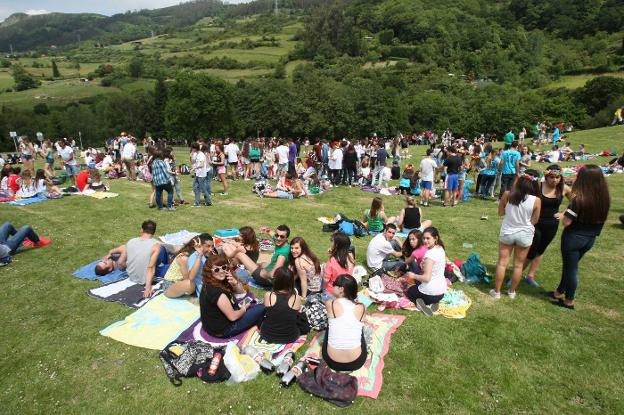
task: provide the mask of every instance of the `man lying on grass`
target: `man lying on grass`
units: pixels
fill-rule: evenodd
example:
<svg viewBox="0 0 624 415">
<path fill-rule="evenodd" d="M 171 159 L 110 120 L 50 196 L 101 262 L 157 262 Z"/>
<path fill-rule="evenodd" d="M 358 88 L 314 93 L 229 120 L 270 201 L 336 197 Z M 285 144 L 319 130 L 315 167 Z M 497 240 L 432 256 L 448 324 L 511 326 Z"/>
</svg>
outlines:
<svg viewBox="0 0 624 415">
<path fill-rule="evenodd" d="M 52 242 L 39 236 L 35 232 L 32 227 L 25 225 L 18 229 L 17 229 L 9 222 L 5 222 L 0 228 L 0 266 L 8 264 L 11 260 L 11 255 L 15 255 L 22 246 L 30 246 L 34 248 L 42 247 L 50 244 Z"/>
</svg>

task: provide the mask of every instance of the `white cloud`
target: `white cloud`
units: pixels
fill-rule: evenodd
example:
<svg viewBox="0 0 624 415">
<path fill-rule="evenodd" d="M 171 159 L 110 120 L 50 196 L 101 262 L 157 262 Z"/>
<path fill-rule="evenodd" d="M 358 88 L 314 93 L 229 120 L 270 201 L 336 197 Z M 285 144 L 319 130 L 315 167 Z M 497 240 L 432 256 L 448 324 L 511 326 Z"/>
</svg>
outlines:
<svg viewBox="0 0 624 415">
<path fill-rule="evenodd" d="M 25 11 L 25 13 L 29 15 L 40 15 L 52 13 L 50 11 L 43 9 L 39 9 L 37 10 L 33 9 L 30 9 Z"/>
</svg>

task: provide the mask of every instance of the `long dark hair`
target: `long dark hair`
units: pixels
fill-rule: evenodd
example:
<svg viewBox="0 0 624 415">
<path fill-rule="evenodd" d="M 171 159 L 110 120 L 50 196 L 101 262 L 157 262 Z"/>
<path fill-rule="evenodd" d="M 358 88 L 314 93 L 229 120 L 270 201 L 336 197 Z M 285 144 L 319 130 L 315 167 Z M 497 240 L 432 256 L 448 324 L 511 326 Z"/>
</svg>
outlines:
<svg viewBox="0 0 624 415">
<path fill-rule="evenodd" d="M 213 276 L 212 271 L 213 266 L 218 266 L 227 265 L 231 273 L 233 271 L 233 267 L 226 256 L 224 254 L 212 255 L 208 257 L 206 261 L 202 270 L 202 279 L 204 286 L 208 285 L 219 288 L 228 293 L 233 293 L 233 287 L 228 283 L 227 279 L 220 281 Z"/>
<path fill-rule="evenodd" d="M 423 233 L 418 229 L 413 229 L 408 235 L 402 247 L 402 252 L 404 257 L 407 258 L 412 254 L 414 250 L 420 248 L 423 244 Z M 412 234 L 416 235 L 417 240 L 418 244 L 416 248 L 412 248 L 410 244 L 410 238 L 409 238 Z"/>
<path fill-rule="evenodd" d="M 556 164 L 552 164 L 554 165 L 549 165 L 544 172 L 546 177 L 550 175 L 555 176 L 559 176 L 560 180 L 558 184 L 557 184 L 555 188 L 556 194 L 558 198 L 562 197 L 564 192 L 564 187 L 565 185 L 563 180 L 561 177 L 561 167 Z"/>
<path fill-rule="evenodd" d="M 348 269 L 349 261 L 349 251 L 351 243 L 349 237 L 345 234 L 341 232 L 337 232 L 333 234 L 333 245 L 330 251 L 330 257 L 334 257 L 341 267 Z"/>
<path fill-rule="evenodd" d="M 444 249 L 445 247 L 440 235 L 438 229 L 434 227 L 429 227 L 425 229 L 424 228 L 423 234 L 428 233 L 433 237 L 436 239 L 436 244 Z"/>
<path fill-rule="evenodd" d="M 239 230 L 240 237 L 243 245 L 251 247 L 251 251 L 255 252 L 259 250 L 259 243 L 257 237 L 252 227 L 246 226 L 242 226 Z"/>
<path fill-rule="evenodd" d="M 538 196 L 539 192 L 539 173 L 532 169 L 528 169 L 524 174 L 516 178 L 509 195 L 509 203 L 517 206 L 525 200 L 528 195 Z"/>
<path fill-rule="evenodd" d="M 606 221 L 610 207 L 610 198 L 608 186 L 603 173 L 600 167 L 596 165 L 587 165 L 579 170 L 575 183 L 572 188 L 572 201 L 576 207 L 578 216 L 576 220 L 580 223 L 589 224 L 598 224 Z"/>
<path fill-rule="evenodd" d="M 377 217 L 378 213 L 381 209 L 383 204 L 383 200 L 379 197 L 375 197 L 372 201 L 370 210 L 369 211 L 370 218 L 373 219 Z"/>
<path fill-rule="evenodd" d="M 342 274 L 338 276 L 333 285 L 337 287 L 342 287 L 344 290 L 344 298 L 346 298 L 353 302 L 356 300 L 358 295 L 357 288 L 358 287 L 357 282 L 353 276 L 346 274 Z"/>
<path fill-rule="evenodd" d="M 290 245 L 297 244 L 301 247 L 301 256 L 305 255 L 311 260 L 314 265 L 315 270 L 318 275 L 321 271 L 320 263 L 317 256 L 312 252 L 305 240 L 301 237 L 295 237 L 290 241 Z M 295 259 L 292 254 L 292 252 L 289 252 L 289 262 L 294 268 Z"/>
<path fill-rule="evenodd" d="M 176 254 L 176 256 L 182 254 L 189 256 L 194 252 L 195 241 L 199 238 L 201 245 L 208 241 L 212 241 L 213 239 L 211 235 L 207 233 L 202 233 L 188 241 Z"/>
<path fill-rule="evenodd" d="M 287 268 L 282 267 L 275 270 L 272 291 L 276 293 L 279 292 L 283 292 L 289 296 L 289 297 L 295 294 L 295 280 L 293 272 Z"/>
</svg>

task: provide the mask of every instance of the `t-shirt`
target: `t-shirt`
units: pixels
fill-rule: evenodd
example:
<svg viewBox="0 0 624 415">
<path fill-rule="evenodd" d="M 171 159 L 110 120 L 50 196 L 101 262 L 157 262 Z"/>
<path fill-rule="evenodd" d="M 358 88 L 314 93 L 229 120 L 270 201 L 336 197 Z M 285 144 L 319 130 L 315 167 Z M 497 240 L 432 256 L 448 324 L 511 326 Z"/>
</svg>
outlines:
<svg viewBox="0 0 624 415">
<path fill-rule="evenodd" d="M 481 173 L 483 175 L 496 175 L 499 162 L 500 162 L 500 158 L 497 156 L 490 161 L 490 166 L 482 170 Z"/>
<path fill-rule="evenodd" d="M 108 169 L 113 163 L 112 157 L 110 155 L 106 155 L 102 161 L 101 165 L 101 169 L 104 170 Z"/>
<path fill-rule="evenodd" d="M 333 289 L 333 285 L 338 276 L 345 274 L 352 275 L 354 267 L 354 264 L 349 261 L 347 261 L 348 268 L 344 268 L 340 265 L 336 258 L 332 257 L 325 263 L 324 269 L 325 291 L 331 294 Z"/>
<path fill-rule="evenodd" d="M 8 188 L 10 188 L 13 192 L 13 194 L 17 193 L 20 187 L 17 181 L 19 178 L 19 176 L 15 174 L 10 174 L 12 175 L 8 176 Z"/>
<path fill-rule="evenodd" d="M 65 146 L 65 148 L 58 147 L 58 153 L 62 159 L 66 162 L 67 165 L 76 165 L 77 163 L 75 159 L 73 157 L 73 149 L 69 146 Z"/>
<path fill-rule="evenodd" d="M 447 173 L 450 174 L 459 174 L 460 169 L 462 164 L 463 164 L 463 161 L 461 157 L 457 155 L 452 155 L 448 157 L 444 161 L 443 165 L 447 168 Z"/>
<path fill-rule="evenodd" d="M 584 223 L 583 212 L 573 199 L 563 215 L 572 220 L 572 223 L 564 229 L 564 233 L 572 231 L 587 236 L 592 237 L 599 236 L 605 223 Z"/>
<path fill-rule="evenodd" d="M 279 257 L 279 256 L 283 256 L 285 259 L 284 266 L 288 264 L 288 259 L 290 251 L 290 245 L 291 244 L 287 243 L 286 244 L 280 247 L 276 247 L 273 254 L 270 262 L 266 269 L 266 271 L 271 272 L 273 269 Z"/>
<path fill-rule="evenodd" d="M 285 145 L 281 145 L 276 148 L 276 149 L 278 156 L 278 163 L 281 164 L 287 164 L 289 160 L 289 149 Z"/>
<path fill-rule="evenodd" d="M 521 154 L 516 150 L 509 149 L 504 151 L 500 156 L 502 164 L 501 171 L 502 174 L 517 174 L 516 166 L 517 162 L 521 159 Z"/>
<path fill-rule="evenodd" d="M 76 187 L 82 192 L 86 186 L 87 183 L 90 175 L 88 171 L 86 170 L 82 170 L 76 177 Z"/>
<path fill-rule="evenodd" d="M 128 141 L 123 148 L 122 153 L 122 159 L 125 160 L 133 160 L 135 156 L 136 151 L 136 147 L 133 143 L 129 142 Z"/>
<path fill-rule="evenodd" d="M 421 265 L 426 253 L 428 252 L 428 250 L 427 246 L 423 245 L 416 249 L 412 252 L 412 256 L 420 266 Z"/>
<path fill-rule="evenodd" d="M 329 168 L 333 170 L 341 170 L 342 168 L 343 153 L 341 149 L 336 149 L 331 153 L 329 161 Z"/>
<path fill-rule="evenodd" d="M 157 241 L 153 239 L 143 239 L 136 237 L 127 242 L 126 247 L 127 255 L 126 268 L 130 281 L 140 284 L 145 284 L 146 280 L 147 269 L 149 265 L 151 257 L 151 251 L 154 244 L 157 244 Z"/>
<path fill-rule="evenodd" d="M 202 152 L 200 151 L 195 153 L 192 157 L 193 163 L 193 168 L 195 172 L 196 177 L 206 177 L 207 175 L 206 160 L 206 155 Z M 204 167 L 200 169 L 200 167 L 203 163 Z"/>
<path fill-rule="evenodd" d="M 446 257 L 444 249 L 440 246 L 436 246 L 425 253 L 423 261 L 428 259 L 432 261 L 433 265 L 431 273 L 431 280 L 428 282 L 423 282 L 418 286 L 418 290 L 422 293 L 428 295 L 435 296 L 444 294 L 447 290 L 447 286 L 444 274 L 444 272 L 446 265 Z"/>
<path fill-rule="evenodd" d="M 513 132 L 510 131 L 505 134 L 504 139 L 506 145 L 511 145 L 513 142 L 515 138 L 515 136 Z"/>
<path fill-rule="evenodd" d="M 367 249 L 367 263 L 370 268 L 377 269 L 381 268 L 384 260 L 389 254 L 395 251 L 390 242 L 386 239 L 384 234 L 380 233 L 373 238 L 370 242 Z"/>
<path fill-rule="evenodd" d="M 203 329 L 209 334 L 216 336 L 221 336 L 230 328 L 233 323 L 225 315 L 219 308 L 217 304 L 221 295 L 225 295 L 232 305 L 235 310 L 239 308 L 232 294 L 227 292 L 220 288 L 209 285 L 205 285 L 202 289 L 199 300 L 200 304 L 200 313 Z"/>
<path fill-rule="evenodd" d="M 437 166 L 436 162 L 431 157 L 427 157 L 422 159 L 420 163 L 420 172 L 422 181 L 433 182 L 435 170 Z"/>
<path fill-rule="evenodd" d="M 239 160 L 238 159 L 239 148 L 236 143 L 228 143 L 224 148 L 224 153 L 227 155 L 228 163 L 235 163 Z"/>
</svg>

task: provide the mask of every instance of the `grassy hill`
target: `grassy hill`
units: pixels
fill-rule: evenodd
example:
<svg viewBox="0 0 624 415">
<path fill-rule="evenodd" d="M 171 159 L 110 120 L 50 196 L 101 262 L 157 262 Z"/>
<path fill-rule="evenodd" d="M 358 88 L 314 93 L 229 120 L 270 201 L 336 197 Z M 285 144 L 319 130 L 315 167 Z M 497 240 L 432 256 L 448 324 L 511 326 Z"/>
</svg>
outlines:
<svg viewBox="0 0 624 415">
<path fill-rule="evenodd" d="M 109 249 L 135 236 L 142 221 L 150 217 L 158 222 L 158 235 L 183 229 L 211 232 L 226 227 L 290 225 L 293 236 L 302 235 L 323 261 L 327 258 L 328 238 L 315 218 L 340 212 L 356 218 L 370 205 L 371 195 L 354 188 L 340 188 L 315 198 L 290 201 L 259 199 L 250 192 L 250 182 L 234 182 L 228 197 L 215 196 L 215 207 L 203 209 L 182 208 L 175 212 L 158 212 L 147 208 L 148 185 L 119 180 L 110 183 L 120 197 L 102 201 L 76 196 L 24 207 L 0 206 L 0 216 L 18 225 L 27 223 L 54 241 L 50 247 L 21 253 L 1 273 L 0 308 L 2 359 L 3 411 L 8 414 L 53 412 L 74 413 L 132 413 L 201 412 L 243 414 L 329 413 L 336 408 L 303 392 L 298 386 L 280 390 L 276 376 L 259 375 L 257 379 L 241 385 L 209 385 L 190 378 L 178 389 L 168 382 L 156 352 L 128 346 L 98 335 L 101 329 L 131 313 L 129 308 L 89 297 L 85 292 L 98 284 L 71 277 L 73 270 L 103 255 Z M 577 308 L 574 312 L 554 307 L 543 297 L 543 291 L 553 289 L 559 280 L 561 263 L 557 238 L 549 248 L 537 279 L 543 288 L 533 289 L 521 284 L 517 300 L 493 301 L 487 293 L 491 286 L 456 284 L 474 300 L 465 320 L 426 318 L 420 313 L 384 311 L 409 317 L 394 335 L 385 362 L 383 387 L 378 400 L 359 398 L 344 414 L 431 413 L 533 413 L 616 414 L 624 411 L 621 389 L 624 357 L 621 344 L 624 285 L 621 276 L 624 247 L 617 217 L 624 212 L 624 175 L 607 177 L 612 193 L 612 207 L 609 219 L 597 243 L 581 262 Z M 449 257 L 465 259 L 472 250 L 463 248 L 464 241 L 470 243 L 491 271 L 497 259 L 497 237 L 500 224 L 494 202 L 474 200 L 454 208 L 428 207 L 423 214 L 439 228 Z M 621 151 L 624 140 L 624 126 L 570 134 L 574 147 L 585 142 L 589 151 Z M 387 214 L 396 214 L 403 205 L 400 197 L 383 197 Z M 369 238 L 354 239 L 358 263 L 363 263 Z M 411 147 L 412 162 L 418 162 L 425 149 Z M 187 198 L 191 196 L 190 183 L 186 175 L 181 184 Z M 178 158 L 184 161 L 188 153 L 181 148 Z M 478 220 L 483 214 L 490 216 L 488 221 Z"/>
</svg>

